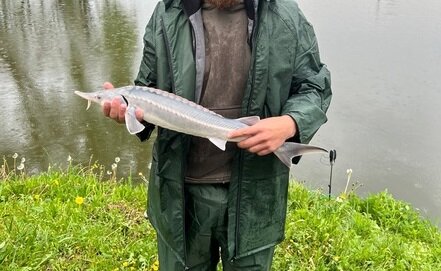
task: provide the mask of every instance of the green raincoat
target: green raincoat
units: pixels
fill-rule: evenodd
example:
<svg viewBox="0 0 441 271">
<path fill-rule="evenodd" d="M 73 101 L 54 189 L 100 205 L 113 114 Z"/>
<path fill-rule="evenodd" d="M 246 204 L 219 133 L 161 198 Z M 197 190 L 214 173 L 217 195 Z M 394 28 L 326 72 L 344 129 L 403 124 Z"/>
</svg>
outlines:
<svg viewBox="0 0 441 271">
<path fill-rule="evenodd" d="M 321 125 L 327 121 L 325 114 L 331 100 L 330 75 L 325 66 L 321 63 L 316 39 L 312 26 L 308 23 L 295 2 L 287 0 L 246 0 L 245 4 L 249 21 L 249 42 L 252 52 L 251 66 L 242 106 L 242 116 L 258 116 L 264 118 L 286 114 L 295 119 L 298 127 L 298 134 L 291 140 L 303 143 L 308 143 Z M 262 250 L 275 245 L 283 240 L 286 210 L 289 170 L 275 155 L 258 156 L 242 150 L 237 153 L 233 163 L 229 192 L 228 225 L 228 256 L 233 260 Z M 146 28 L 144 39 L 145 46 L 139 73 L 135 83 L 170 91 L 193 101 L 198 101 L 202 84 L 204 65 L 204 39 L 200 1 L 188 0 L 164 0 L 158 4 Z M 153 150 L 152 164 L 148 189 L 148 217 L 160 237 L 173 251 L 185 267 L 186 261 L 184 207 L 184 178 L 186 170 L 186 161 L 190 140 L 189 136 L 159 127 Z M 147 124 L 147 128 L 140 138 L 147 139 L 155 126 Z"/>
</svg>

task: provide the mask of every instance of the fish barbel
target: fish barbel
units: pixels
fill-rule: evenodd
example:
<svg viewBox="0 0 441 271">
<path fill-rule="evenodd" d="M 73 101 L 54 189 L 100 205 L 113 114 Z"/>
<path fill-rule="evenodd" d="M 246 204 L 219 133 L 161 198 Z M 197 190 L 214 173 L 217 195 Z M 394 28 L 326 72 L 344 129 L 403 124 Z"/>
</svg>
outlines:
<svg viewBox="0 0 441 271">
<path fill-rule="evenodd" d="M 256 123 L 261 119 L 257 116 L 253 116 L 234 119 L 226 118 L 200 105 L 174 94 L 154 88 L 138 86 L 127 86 L 108 90 L 102 90 L 90 93 L 75 91 L 76 94 L 88 101 L 87 110 L 92 102 L 100 104 L 119 96 L 127 106 L 125 117 L 126 127 L 130 134 L 137 134 L 146 127 L 136 119 L 135 112 L 136 108 L 142 109 L 144 113 L 143 119 L 152 124 L 168 129 L 183 133 L 208 139 L 221 150 L 225 150 L 226 141 L 239 142 L 245 138 L 228 138 L 228 133 L 234 130 L 252 125 Z M 305 154 L 317 152 L 327 153 L 328 151 L 322 148 L 310 145 L 291 142 L 286 142 L 273 153 L 289 168 L 292 166 L 292 158 Z"/>
</svg>

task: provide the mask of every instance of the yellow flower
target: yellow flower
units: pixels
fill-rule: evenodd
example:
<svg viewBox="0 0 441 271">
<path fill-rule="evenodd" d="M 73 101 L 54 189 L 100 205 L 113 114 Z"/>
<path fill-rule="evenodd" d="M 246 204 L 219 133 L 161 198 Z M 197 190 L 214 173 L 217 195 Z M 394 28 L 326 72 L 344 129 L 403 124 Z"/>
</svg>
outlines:
<svg viewBox="0 0 441 271">
<path fill-rule="evenodd" d="M 160 261 L 156 260 L 155 261 L 151 267 L 151 270 L 156 271 L 160 270 L 159 269 L 159 262 Z"/>
<path fill-rule="evenodd" d="M 79 196 L 78 195 L 75 199 L 75 203 L 79 205 L 82 205 L 84 202 L 84 198 Z"/>
<path fill-rule="evenodd" d="M 39 199 L 40 201 L 40 196 L 41 195 L 38 194 L 34 195 L 34 199 L 38 201 Z"/>
<path fill-rule="evenodd" d="M 127 262 L 123 262 L 123 267 L 128 267 L 129 265 L 129 263 Z"/>
<path fill-rule="evenodd" d="M 59 184 L 59 182 L 57 178 L 54 182 L 54 183 L 57 187 Z"/>
</svg>

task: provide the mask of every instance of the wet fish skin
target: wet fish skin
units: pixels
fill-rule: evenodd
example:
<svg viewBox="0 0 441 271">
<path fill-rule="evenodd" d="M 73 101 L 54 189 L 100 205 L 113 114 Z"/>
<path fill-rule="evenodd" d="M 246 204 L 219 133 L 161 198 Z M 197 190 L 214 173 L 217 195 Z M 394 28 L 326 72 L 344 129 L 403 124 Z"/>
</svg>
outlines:
<svg viewBox="0 0 441 271">
<path fill-rule="evenodd" d="M 246 117 L 237 119 L 228 119 L 195 103 L 177 95 L 157 89 L 153 88 L 138 86 L 127 86 L 108 90 L 102 90 L 90 93 L 75 91 L 76 94 L 88 101 L 88 109 L 92 101 L 99 104 L 112 100 L 115 96 L 121 98 L 127 105 L 125 117 L 126 126 L 129 133 L 135 134 L 140 132 L 146 127 L 138 121 L 135 115 L 135 111 L 138 107 L 142 109 L 144 113 L 144 120 L 148 122 L 164 128 L 191 135 L 206 138 L 222 150 L 225 150 L 225 146 L 227 141 L 239 142 L 245 138 L 237 138 L 231 139 L 227 136 L 229 132 L 234 130 L 255 124 L 260 120 L 257 116 Z M 317 152 L 327 153 L 327 150 L 315 146 L 291 142 L 286 142 L 278 149 L 273 153 L 289 168 L 292 164 L 292 158 L 308 153 Z"/>
</svg>

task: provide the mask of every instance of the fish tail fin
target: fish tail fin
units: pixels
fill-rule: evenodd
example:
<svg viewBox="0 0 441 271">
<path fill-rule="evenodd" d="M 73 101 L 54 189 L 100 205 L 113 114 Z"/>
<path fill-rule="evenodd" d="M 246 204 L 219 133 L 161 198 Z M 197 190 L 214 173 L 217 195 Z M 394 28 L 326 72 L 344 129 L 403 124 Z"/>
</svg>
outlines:
<svg viewBox="0 0 441 271">
<path fill-rule="evenodd" d="M 311 153 L 319 153 L 317 152 L 327 153 L 328 151 L 320 147 L 292 142 L 285 142 L 282 146 L 277 149 L 274 153 L 288 168 L 290 168 L 292 164 L 292 160 L 293 158 L 304 154 Z"/>
</svg>

